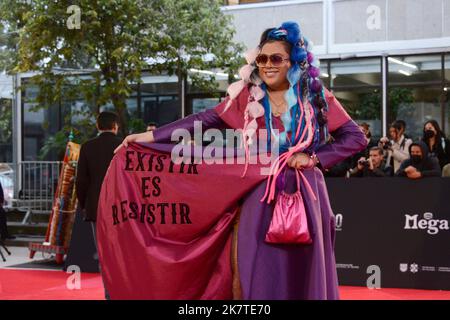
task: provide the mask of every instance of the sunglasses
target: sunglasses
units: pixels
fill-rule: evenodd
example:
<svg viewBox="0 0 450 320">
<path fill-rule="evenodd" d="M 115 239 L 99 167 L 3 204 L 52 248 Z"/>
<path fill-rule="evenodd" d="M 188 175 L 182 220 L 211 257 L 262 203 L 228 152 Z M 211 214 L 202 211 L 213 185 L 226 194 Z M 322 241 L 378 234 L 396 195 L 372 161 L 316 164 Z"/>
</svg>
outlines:
<svg viewBox="0 0 450 320">
<path fill-rule="evenodd" d="M 288 58 L 284 58 L 281 54 L 273 54 L 269 56 L 265 54 L 260 54 L 256 57 L 255 61 L 257 66 L 260 67 L 265 66 L 269 60 L 273 66 L 277 67 L 282 65 L 284 61 L 289 60 Z"/>
</svg>

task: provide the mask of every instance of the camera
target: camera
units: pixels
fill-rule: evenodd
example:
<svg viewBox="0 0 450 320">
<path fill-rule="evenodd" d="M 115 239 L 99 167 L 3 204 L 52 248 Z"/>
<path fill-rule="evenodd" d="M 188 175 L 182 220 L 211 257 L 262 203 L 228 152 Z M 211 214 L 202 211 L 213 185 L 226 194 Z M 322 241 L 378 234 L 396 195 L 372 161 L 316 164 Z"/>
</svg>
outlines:
<svg viewBox="0 0 450 320">
<path fill-rule="evenodd" d="M 368 160 L 359 160 L 358 163 L 359 165 L 363 165 L 364 166 L 368 165 Z"/>
<path fill-rule="evenodd" d="M 383 144 L 383 149 L 386 150 L 390 148 L 391 146 L 392 148 L 392 142 L 390 141 L 388 141 Z"/>
</svg>

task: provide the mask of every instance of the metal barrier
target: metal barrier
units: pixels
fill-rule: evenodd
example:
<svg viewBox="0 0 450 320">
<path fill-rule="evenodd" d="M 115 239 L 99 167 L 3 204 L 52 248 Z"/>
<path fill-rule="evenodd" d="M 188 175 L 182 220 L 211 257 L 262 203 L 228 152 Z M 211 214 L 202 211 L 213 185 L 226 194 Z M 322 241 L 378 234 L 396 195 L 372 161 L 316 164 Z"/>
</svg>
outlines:
<svg viewBox="0 0 450 320">
<path fill-rule="evenodd" d="M 51 213 L 55 193 L 62 164 L 62 162 L 50 161 L 24 161 L 17 164 L 8 163 L 0 165 L 0 178 L 6 195 L 14 195 L 9 200 L 6 196 L 7 208 L 12 208 L 27 212 L 21 224 L 31 223 L 31 218 L 33 214 L 47 214 Z"/>
</svg>

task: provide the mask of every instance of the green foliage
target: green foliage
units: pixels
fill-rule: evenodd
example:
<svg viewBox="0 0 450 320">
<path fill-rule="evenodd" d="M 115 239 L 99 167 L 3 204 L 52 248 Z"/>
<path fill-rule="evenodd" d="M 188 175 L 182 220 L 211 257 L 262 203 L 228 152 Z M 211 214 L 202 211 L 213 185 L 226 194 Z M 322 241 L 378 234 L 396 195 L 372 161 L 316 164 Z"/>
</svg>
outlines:
<svg viewBox="0 0 450 320">
<path fill-rule="evenodd" d="M 137 133 L 146 131 L 146 125 L 142 119 L 137 118 L 133 118 L 128 121 L 128 125 L 130 133 Z"/>
<path fill-rule="evenodd" d="M 18 33 L 12 32 L 14 31 L 11 27 L 11 25 L 7 24 L 3 21 L 2 21 L 1 17 L 4 13 L 0 13 L 0 72 L 5 71 L 10 72 L 12 69 L 17 59 L 16 48 L 18 40 Z M 4 10 L 1 6 L 0 10 Z"/>
<path fill-rule="evenodd" d="M 10 143 L 12 138 L 12 111 L 11 100 L 4 99 L 0 99 L 0 143 Z"/>
<path fill-rule="evenodd" d="M 140 83 L 142 70 L 147 70 L 154 73 L 163 72 L 180 75 L 183 79 L 189 74 L 194 86 L 213 91 L 215 84 L 214 77 L 206 77 L 193 73 L 189 73 L 189 69 L 220 69 L 233 75 L 241 61 L 237 58 L 243 47 L 232 43 L 233 32 L 229 16 L 225 16 L 220 9 L 221 1 L 215 0 L 89 0 L 67 1 L 36 0 L 30 1 L 3 0 L 0 4 L 0 21 L 10 29 L 18 30 L 18 57 L 13 69 L 17 72 L 36 71 L 40 74 L 32 79 L 31 84 L 38 86 L 39 92 L 35 101 L 38 109 L 60 104 L 72 99 L 82 99 L 89 105 L 94 115 L 101 106 L 112 103 L 121 120 L 122 133 L 127 135 L 128 129 L 137 130 L 140 125 L 137 120 L 129 124 L 127 120 L 126 99 L 131 93 L 130 83 Z M 68 20 L 73 21 L 73 12 L 68 13 L 67 8 L 72 5 L 76 5 L 80 8 L 81 16 L 79 28 L 68 28 Z M 54 145 L 62 136 L 52 138 L 48 145 Z M 69 124 L 73 126 L 73 122 L 65 122 L 65 127 Z"/>
<path fill-rule="evenodd" d="M 355 119 L 380 119 L 381 111 L 381 106 L 382 102 L 381 97 L 381 92 L 378 90 L 372 92 L 366 93 L 361 95 L 359 108 L 356 111 L 356 115 Z"/>
<path fill-rule="evenodd" d="M 233 43 L 234 32 L 231 21 L 232 16 L 223 14 L 220 9 L 221 1 L 189 0 L 161 0 L 152 2 L 156 11 L 162 15 L 161 35 L 158 56 L 166 60 L 160 66 L 170 74 L 186 76 L 188 72 L 194 86 L 211 91 L 216 88 L 215 77 L 206 76 L 196 73 L 189 73 L 189 69 L 208 70 L 219 69 L 233 76 L 237 69 L 242 63 L 241 57 L 242 45 Z"/>
<path fill-rule="evenodd" d="M 63 128 L 54 135 L 49 134 L 39 154 L 39 159 L 44 160 L 49 159 L 55 153 L 58 159 L 62 159 L 71 132 L 73 136 L 73 142 L 81 144 L 85 142 L 89 139 L 95 136 L 96 131 L 95 120 L 95 114 L 89 105 L 83 104 L 68 103 L 62 107 L 65 112 L 64 118 L 63 120 L 64 124 Z M 49 123 L 44 123 L 43 128 L 48 127 Z"/>
<path fill-rule="evenodd" d="M 408 115 L 413 116 L 414 109 L 409 107 L 414 101 L 414 93 L 413 95 L 414 89 L 412 88 L 402 88 L 390 88 L 388 97 L 389 101 L 389 111 L 388 118 L 391 122 L 397 119 L 398 112 L 400 108 L 403 108 L 405 111 L 408 110 Z"/>
<path fill-rule="evenodd" d="M 56 153 L 56 158 L 61 161 L 63 158 L 65 150 L 68 140 L 68 133 L 62 130 L 58 132 L 53 136 L 49 136 L 45 142 L 43 147 L 42 147 L 38 156 L 38 160 L 44 160 L 52 153 Z"/>
</svg>

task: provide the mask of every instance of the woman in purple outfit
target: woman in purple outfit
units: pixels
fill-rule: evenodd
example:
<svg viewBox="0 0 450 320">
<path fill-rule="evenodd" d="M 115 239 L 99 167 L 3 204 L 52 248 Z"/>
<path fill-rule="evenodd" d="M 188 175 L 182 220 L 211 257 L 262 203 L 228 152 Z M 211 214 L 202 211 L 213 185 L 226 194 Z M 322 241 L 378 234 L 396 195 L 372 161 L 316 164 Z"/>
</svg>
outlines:
<svg viewBox="0 0 450 320">
<path fill-rule="evenodd" d="M 247 150 L 258 130 L 265 129 L 269 132 L 266 136 L 268 146 L 273 145 L 273 139 L 279 144 L 281 172 L 272 171 L 272 175 L 246 196 L 242 203 L 235 246 L 237 250 L 237 261 L 234 266 L 234 298 L 247 299 L 339 299 L 338 283 L 334 252 L 335 219 L 331 208 L 322 171 L 366 148 L 366 139 L 356 123 L 351 119 L 333 95 L 323 87 L 319 79 L 320 71 L 318 62 L 312 54 L 312 44 L 303 37 L 296 22 L 285 22 L 278 28 L 267 29 L 263 34 L 258 48 L 246 55 L 247 63 L 240 71 L 241 80 L 229 86 L 227 99 L 215 108 L 180 120 L 150 132 L 131 135 L 125 138 L 122 145 L 126 147 L 131 142 L 170 142 L 172 130 L 182 128 L 193 131 L 194 121 L 201 121 L 204 128 L 227 128 L 242 129 L 244 145 Z M 296 170 L 300 170 L 305 180 L 300 189 L 306 211 L 309 230 L 312 240 L 312 244 L 287 244 L 266 242 L 266 236 L 277 200 L 276 194 L 283 190 L 289 194 L 297 190 Z"/>
</svg>

